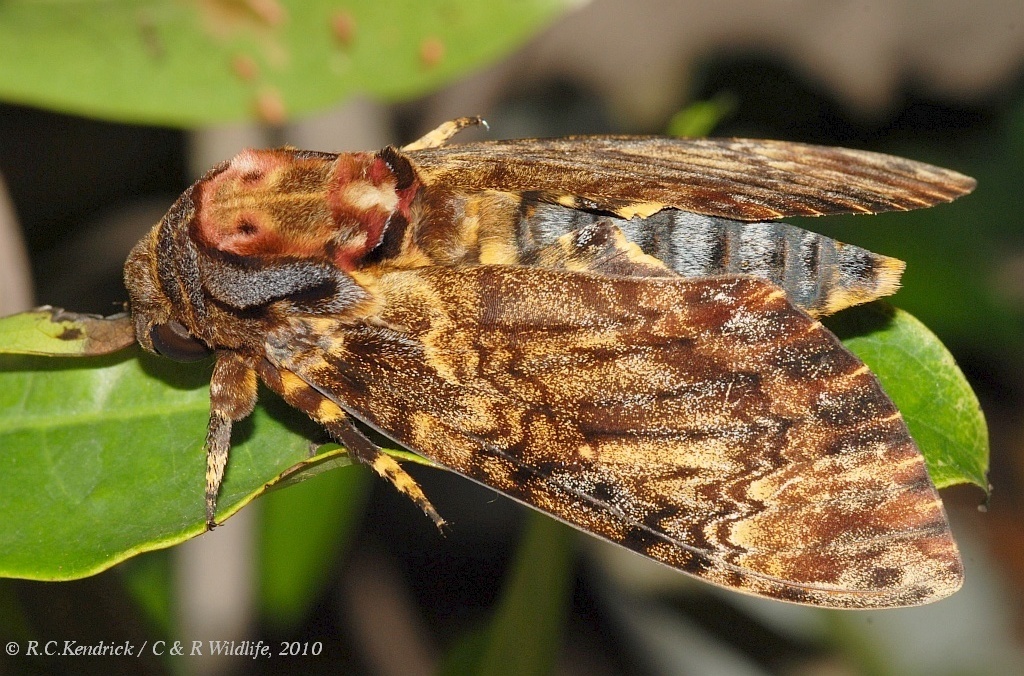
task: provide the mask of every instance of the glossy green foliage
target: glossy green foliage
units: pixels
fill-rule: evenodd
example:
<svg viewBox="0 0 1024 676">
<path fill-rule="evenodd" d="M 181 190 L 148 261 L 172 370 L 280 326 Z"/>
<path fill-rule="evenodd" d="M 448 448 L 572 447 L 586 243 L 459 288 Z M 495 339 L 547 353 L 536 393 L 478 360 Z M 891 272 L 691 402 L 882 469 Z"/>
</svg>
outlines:
<svg viewBox="0 0 1024 676">
<path fill-rule="evenodd" d="M 189 127 L 219 122 L 258 118 L 274 122 L 323 108 L 353 93 L 365 93 L 389 99 L 404 98 L 424 93 L 512 50 L 571 4 L 564 0 L 445 0 L 441 2 L 395 1 L 276 0 L 248 1 L 224 0 L 79 0 L 75 2 L 41 2 L 10 0 L 0 3 L 0 99 L 116 120 Z"/>
<path fill-rule="evenodd" d="M 35 357 L 4 357 L 0 363 L 0 472 L 0 576 L 56 580 L 89 576 L 139 552 L 170 546 L 202 532 L 204 457 L 202 450 L 209 405 L 208 393 L 209 361 L 188 366 L 145 355 L 136 348 L 125 354 L 77 360 Z M 231 466 L 220 496 L 221 518 L 240 508 L 291 466 L 308 461 L 309 441 L 318 430 L 275 398 L 267 396 L 251 420 L 237 425 Z"/>
</svg>

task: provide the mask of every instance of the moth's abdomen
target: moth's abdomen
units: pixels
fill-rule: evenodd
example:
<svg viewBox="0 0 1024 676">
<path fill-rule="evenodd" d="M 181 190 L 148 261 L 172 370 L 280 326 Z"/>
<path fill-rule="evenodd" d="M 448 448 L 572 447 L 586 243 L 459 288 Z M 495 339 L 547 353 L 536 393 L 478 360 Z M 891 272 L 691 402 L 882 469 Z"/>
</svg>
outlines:
<svg viewBox="0 0 1024 676">
<path fill-rule="evenodd" d="M 885 256 L 780 222 L 748 223 L 671 209 L 664 210 L 646 218 L 623 219 L 605 214 L 540 203 L 522 208 L 517 233 L 519 249 L 523 252 L 549 244 L 562 235 L 598 221 L 610 220 L 646 253 L 659 259 L 676 272 L 685 277 L 708 277 L 729 274 L 749 274 L 770 280 L 783 288 L 793 303 L 814 315 L 827 315 L 848 307 L 889 295 L 897 290 L 904 265 L 903 261 Z"/>
</svg>

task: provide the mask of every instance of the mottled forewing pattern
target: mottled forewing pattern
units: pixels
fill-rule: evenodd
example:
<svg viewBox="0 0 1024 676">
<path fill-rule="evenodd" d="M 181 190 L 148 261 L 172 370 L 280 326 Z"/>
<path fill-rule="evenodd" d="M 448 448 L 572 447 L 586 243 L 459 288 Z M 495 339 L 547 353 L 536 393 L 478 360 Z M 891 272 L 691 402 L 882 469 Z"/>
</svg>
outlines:
<svg viewBox="0 0 1024 676">
<path fill-rule="evenodd" d="M 792 306 L 776 286 L 750 277 L 631 279 L 553 270 L 486 266 L 394 272 L 379 278 L 383 315 L 374 324 L 344 322 L 328 317 L 295 317 L 267 337 L 267 357 L 277 369 L 294 373 L 360 419 L 429 458 L 581 528 L 711 582 L 765 596 L 815 605 L 855 608 L 913 605 L 949 595 L 961 584 L 961 565 L 940 501 L 901 416 L 867 368 L 818 323 Z"/>
<path fill-rule="evenodd" d="M 605 210 L 626 218 L 649 215 L 667 207 L 742 221 L 769 220 L 787 216 L 902 211 L 950 201 L 974 189 L 975 181 L 956 172 L 905 159 L 865 151 L 768 140 L 595 136 L 485 142 L 419 150 L 409 153 L 427 183 L 468 192 L 487 190 L 524 193 L 572 208 Z"/>
</svg>

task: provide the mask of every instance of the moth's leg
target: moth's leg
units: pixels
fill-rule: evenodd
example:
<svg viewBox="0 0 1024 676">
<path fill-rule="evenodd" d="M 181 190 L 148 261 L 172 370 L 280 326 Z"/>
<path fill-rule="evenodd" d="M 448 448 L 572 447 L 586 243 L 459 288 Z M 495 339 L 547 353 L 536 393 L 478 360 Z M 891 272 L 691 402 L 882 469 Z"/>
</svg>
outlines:
<svg viewBox="0 0 1024 676">
<path fill-rule="evenodd" d="M 446 122 L 417 140 L 402 147 L 401 151 L 413 151 L 439 147 L 443 145 L 461 130 L 469 126 L 483 125 L 486 129 L 488 126 L 485 120 L 479 116 L 463 117 Z"/>
<path fill-rule="evenodd" d="M 214 529 L 217 497 L 222 483 L 229 453 L 232 423 L 248 416 L 254 408 L 257 397 L 257 376 L 249 361 L 233 352 L 219 352 L 211 380 L 210 392 L 211 402 L 211 412 L 206 443 L 207 462 L 206 477 L 206 522 L 209 530 Z"/>
<path fill-rule="evenodd" d="M 446 523 L 430 502 L 418 484 L 393 457 L 383 452 L 373 441 L 368 438 L 346 417 L 324 425 L 349 451 L 354 457 L 367 464 L 383 478 L 390 482 L 398 491 L 411 499 L 434 523 L 443 533 Z"/>
<path fill-rule="evenodd" d="M 446 523 L 430 502 L 420 487 L 395 459 L 385 453 L 356 427 L 343 409 L 290 371 L 277 369 L 264 359 L 260 364 L 259 375 L 270 388 L 279 394 L 292 406 L 307 413 L 312 419 L 320 424 L 340 443 L 345 446 L 351 456 L 370 467 L 379 475 L 390 482 L 398 491 L 411 499 L 442 530 Z"/>
</svg>

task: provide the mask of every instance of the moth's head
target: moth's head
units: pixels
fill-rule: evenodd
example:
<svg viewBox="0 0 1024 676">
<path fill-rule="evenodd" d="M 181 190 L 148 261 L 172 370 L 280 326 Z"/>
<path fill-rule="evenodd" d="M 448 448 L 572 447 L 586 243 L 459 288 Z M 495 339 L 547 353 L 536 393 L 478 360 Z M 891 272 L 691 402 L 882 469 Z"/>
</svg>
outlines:
<svg viewBox="0 0 1024 676">
<path fill-rule="evenodd" d="M 179 361 L 194 361 L 207 356 L 212 352 L 206 342 L 198 337 L 200 331 L 197 313 L 205 310 L 193 304 L 197 296 L 201 299 L 199 272 L 194 251 L 189 251 L 184 224 L 191 218 L 193 187 L 184 193 L 167 214 L 131 251 L 124 267 L 124 281 L 129 294 L 130 306 L 137 340 L 145 349 Z"/>
<path fill-rule="evenodd" d="M 182 194 L 158 224 L 132 249 L 125 266 L 125 277 L 137 341 L 146 349 L 182 362 L 204 358 L 214 349 L 227 349 L 257 355 L 262 352 L 265 333 L 294 313 L 342 315 L 349 312 L 357 314 L 373 303 L 372 294 L 321 249 L 309 253 L 283 252 L 270 246 L 259 247 L 244 255 L 208 238 L 214 202 L 248 203 L 236 192 L 239 166 L 237 160 L 217 166 Z"/>
</svg>

